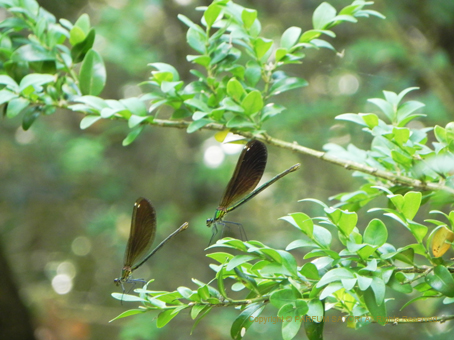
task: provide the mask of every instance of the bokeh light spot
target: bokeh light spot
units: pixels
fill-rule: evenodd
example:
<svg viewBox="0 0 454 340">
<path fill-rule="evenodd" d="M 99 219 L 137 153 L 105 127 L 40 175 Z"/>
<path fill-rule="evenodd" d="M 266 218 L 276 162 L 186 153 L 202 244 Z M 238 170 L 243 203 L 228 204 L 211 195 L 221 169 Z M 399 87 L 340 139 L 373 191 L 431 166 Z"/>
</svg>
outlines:
<svg viewBox="0 0 454 340">
<path fill-rule="evenodd" d="M 204 153 L 204 164 L 211 168 L 217 168 L 223 161 L 225 157 L 225 155 L 222 148 L 218 145 L 215 145 L 207 147 Z"/>
<path fill-rule="evenodd" d="M 62 295 L 69 293 L 72 289 L 73 283 L 72 285 L 72 280 L 69 275 L 65 274 L 57 274 L 52 280 L 52 287 L 57 294 Z"/>
<path fill-rule="evenodd" d="M 71 248 L 74 254 L 78 256 L 86 256 L 91 250 L 92 245 L 90 241 L 87 237 L 83 236 L 79 236 L 74 239 L 71 245 Z"/>
</svg>

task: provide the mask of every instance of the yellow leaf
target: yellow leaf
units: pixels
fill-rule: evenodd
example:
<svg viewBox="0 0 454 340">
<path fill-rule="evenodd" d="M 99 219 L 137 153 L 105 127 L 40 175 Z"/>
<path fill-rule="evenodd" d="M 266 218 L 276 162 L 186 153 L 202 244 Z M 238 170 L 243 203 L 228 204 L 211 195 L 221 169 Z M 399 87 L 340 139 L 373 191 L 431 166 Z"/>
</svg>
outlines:
<svg viewBox="0 0 454 340">
<path fill-rule="evenodd" d="M 444 255 L 448 250 L 451 246 L 451 243 L 454 239 L 454 233 L 450 230 L 447 228 L 443 226 L 436 232 L 432 240 L 432 250 L 434 257 L 440 257 Z"/>
<path fill-rule="evenodd" d="M 217 141 L 221 143 L 223 142 L 230 131 L 230 129 L 226 129 L 221 131 L 220 131 L 215 134 L 214 136 Z"/>
</svg>

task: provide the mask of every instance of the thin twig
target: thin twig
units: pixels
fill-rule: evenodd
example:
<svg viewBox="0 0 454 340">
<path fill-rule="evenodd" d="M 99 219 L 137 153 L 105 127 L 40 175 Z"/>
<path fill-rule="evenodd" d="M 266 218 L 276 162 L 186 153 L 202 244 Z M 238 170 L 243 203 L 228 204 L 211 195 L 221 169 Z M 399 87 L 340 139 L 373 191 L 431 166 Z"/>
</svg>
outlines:
<svg viewBox="0 0 454 340">
<path fill-rule="evenodd" d="M 275 138 L 269 136 L 255 135 L 249 132 L 245 132 L 231 129 L 231 132 L 248 138 L 253 137 L 266 143 L 302 154 L 308 155 L 328 162 L 337 165 L 341 166 L 348 170 L 353 170 L 372 175 L 373 176 L 384 179 L 393 183 L 408 186 L 421 191 L 445 191 L 454 195 L 454 188 L 449 187 L 441 184 L 425 182 L 412 178 L 395 174 L 391 172 L 382 170 L 363 164 L 335 157 L 323 152 L 302 146 L 295 142 L 291 143 Z M 168 127 L 185 129 L 189 126 L 190 122 L 182 121 L 172 121 L 159 119 L 155 119 L 149 124 L 164 127 Z M 201 129 L 208 130 L 221 131 L 227 128 L 223 125 L 214 123 L 210 123 Z"/>
</svg>

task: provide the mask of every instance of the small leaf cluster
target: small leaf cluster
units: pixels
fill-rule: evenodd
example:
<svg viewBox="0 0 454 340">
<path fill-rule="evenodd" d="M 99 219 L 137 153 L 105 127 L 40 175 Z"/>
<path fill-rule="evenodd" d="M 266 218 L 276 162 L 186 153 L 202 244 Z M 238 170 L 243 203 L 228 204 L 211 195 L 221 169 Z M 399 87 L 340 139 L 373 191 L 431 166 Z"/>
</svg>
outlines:
<svg viewBox="0 0 454 340">
<path fill-rule="evenodd" d="M 325 48 L 334 50 L 333 46 L 321 37 L 335 38 L 335 34 L 331 29 L 344 22 L 357 22 L 357 18 L 371 16 L 384 17 L 376 11 L 365 9 L 371 2 L 356 0 L 338 13 L 329 3 L 322 3 L 314 13 L 312 23 L 313 28 L 304 32 L 300 27 L 290 27 L 281 35 L 279 44 L 260 35 L 261 25 L 256 11 L 239 5 L 229 0 L 217 0 L 207 7 L 199 7 L 203 14 L 200 26 L 181 14 L 178 18 L 188 26 L 187 41 L 197 54 L 187 56 L 187 60 L 196 67 L 190 71 L 198 80 L 186 84 L 180 78 L 178 71 L 171 65 L 157 62 L 149 64 L 153 69 L 150 80 L 141 84 L 156 89 L 138 98 L 130 98 L 129 102 L 108 100 L 98 97 L 105 85 L 106 73 L 102 58 L 93 48 L 96 33 L 85 13 L 73 24 L 63 18 L 57 23 L 55 17 L 39 6 L 35 0 L 1 0 L 0 5 L 8 10 L 14 16 L 3 21 L 0 27 L 3 50 L 2 59 L 4 70 L 0 85 L 2 89 L 0 104 L 12 102 L 11 106 L 6 106 L 6 116 L 12 118 L 23 112 L 23 128 L 27 130 L 39 115 L 53 113 L 58 107 L 67 108 L 86 114 L 80 127 L 84 129 L 101 119 L 126 119 L 131 130 L 122 145 L 131 144 L 140 134 L 145 124 L 150 124 L 163 108 L 171 109 L 171 119 L 179 120 L 191 117 L 192 121 L 186 131 L 193 132 L 211 123 L 218 123 L 237 131 L 262 133 L 262 123 L 286 110 L 284 106 L 270 101 L 278 94 L 306 86 L 307 82 L 303 78 L 289 76 L 281 68 L 286 65 L 300 63 L 306 57 L 302 50 Z M 37 80 L 24 92 L 20 81 L 31 73 Z M 74 68 L 80 63 L 80 68 Z"/>
<path fill-rule="evenodd" d="M 383 211 L 384 215 L 398 222 L 414 237 L 415 242 L 399 248 L 388 241 L 388 226 L 380 219 L 374 218 L 364 227 L 358 225 L 358 215 L 354 212 L 328 206 L 322 202 L 314 199 L 302 200 L 314 202 L 322 206 L 325 215 L 313 218 L 302 212 L 293 213 L 281 218 L 299 230 L 302 236 L 289 244 L 285 250 L 274 249 L 258 241 L 242 241 L 230 238 L 220 240 L 210 248 L 225 248 L 231 251 L 216 252 L 206 255 L 219 263 L 210 265 L 215 273 L 216 286 L 193 279 L 198 289 L 180 287 L 174 292 L 139 290 L 140 300 L 133 296 L 126 297 L 143 303 L 141 309 L 124 312 L 118 318 L 149 310 L 159 310 L 157 323 L 160 328 L 183 310 L 191 309 L 191 316 L 195 321 L 194 327 L 215 307 L 238 306 L 241 311 L 232 324 L 230 332 L 233 339 L 241 339 L 249 327 L 260 319 L 260 315 L 266 307 L 274 309 L 281 324 L 283 339 L 293 339 L 303 325 L 309 339 L 316 339 L 323 332 L 323 325 L 329 317 L 327 308 L 341 312 L 350 328 L 359 328 L 373 321 L 383 325 L 389 322 L 386 307 L 390 290 L 407 295 L 408 299 L 401 308 L 419 300 L 441 298 L 444 304 L 454 303 L 454 280 L 451 273 L 453 262 L 430 255 L 430 243 L 433 236 L 442 227 L 447 227 L 447 223 L 433 219 L 425 221 L 437 226 L 427 238 L 428 227 L 414 220 L 423 200 L 420 192 L 409 191 L 404 195 L 394 194 L 385 188 L 379 188 L 386 192 L 394 207 L 373 209 L 369 211 Z M 290 251 L 300 248 L 307 250 L 303 256 L 296 258 Z M 446 217 L 452 230 L 454 211 L 447 215 L 435 210 Z M 341 249 L 334 249 L 333 238 L 340 240 Z M 126 300 L 122 294 L 113 294 L 115 298 Z M 243 298 L 231 298 L 243 291 Z M 418 293 L 418 297 L 410 298 L 412 292 Z M 241 253 L 233 256 L 232 251 Z M 410 267 L 401 267 L 402 263 Z"/>
<path fill-rule="evenodd" d="M 35 0 L 1 0 L 0 6 L 8 10 L 11 15 L 0 23 L 0 105 L 5 104 L 4 113 L 9 119 L 22 114 L 22 127 L 26 131 L 41 114 L 48 115 L 54 113 L 57 107 L 62 107 L 63 103 L 81 95 L 99 95 L 105 85 L 106 75 L 104 64 L 100 55 L 92 48 L 95 38 L 95 30 L 90 27 L 89 17 L 85 14 L 80 17 L 74 25 L 62 18 L 58 24 L 53 15 L 38 5 Z M 80 70 L 76 72 L 76 64 L 80 64 Z"/>
<path fill-rule="evenodd" d="M 164 105 L 171 106 L 174 111 L 173 118 L 192 117 L 193 122 L 188 128 L 188 132 L 193 132 L 210 123 L 220 123 L 227 127 L 245 131 L 260 131 L 264 122 L 284 111 L 285 107 L 271 102 L 272 98 L 280 93 L 305 86 L 307 82 L 301 78 L 288 76 L 282 69 L 284 65 L 298 63 L 305 57 L 304 49 L 328 48 L 334 50 L 330 43 L 319 38 L 323 35 L 330 37 L 336 37 L 331 28 L 343 22 L 356 22 L 358 17 L 373 15 L 380 16 L 377 12 L 363 9 L 369 3 L 362 1 L 354 1 L 352 5 L 346 7 L 337 15 L 335 9 L 327 3 L 322 3 L 313 14 L 313 29 L 304 32 L 298 27 L 289 27 L 280 38 L 280 44 L 276 45 L 272 40 L 260 36 L 261 24 L 255 10 L 243 7 L 228 0 L 217 0 L 207 7 L 201 7 L 203 14 L 201 25 L 195 23 L 181 14 L 178 18 L 189 27 L 186 38 L 188 43 L 198 54 L 187 56 L 187 60 L 203 70 L 192 69 L 191 73 L 199 79 L 185 86 L 179 79 L 178 73 L 169 65 L 159 64 L 152 64 L 157 70 L 152 72 L 152 77 L 148 83 L 160 90 L 152 93 L 150 113 Z"/>
<path fill-rule="evenodd" d="M 181 14 L 178 18 L 188 26 L 186 38 L 188 43 L 198 54 L 188 55 L 186 59 L 196 67 L 190 71 L 198 79 L 187 84 L 182 80 L 177 69 L 171 65 L 158 62 L 149 64 L 153 69 L 150 79 L 141 85 L 150 86 L 155 90 L 146 93 L 135 101 L 149 102 L 148 112 L 143 115 L 142 104 L 139 112 L 131 111 L 120 102 L 106 101 L 100 106 L 100 100 L 91 96 L 74 99 L 82 104 L 69 106 L 72 110 L 84 112 L 93 117 L 87 117 L 80 127 L 85 128 L 100 119 L 127 119 L 132 130 L 123 142 L 124 146 L 134 141 L 143 129 L 143 124 L 152 123 L 155 117 L 165 108 L 172 110 L 171 119 L 179 120 L 191 117 L 192 121 L 186 131 L 192 133 L 211 123 L 220 123 L 230 130 L 262 132 L 262 123 L 286 110 L 284 106 L 271 102 L 272 98 L 281 93 L 306 86 L 307 82 L 301 78 L 288 76 L 282 69 L 284 65 L 299 63 L 305 58 L 304 49 L 328 48 L 334 50 L 330 43 L 319 38 L 323 35 L 334 39 L 335 33 L 330 29 L 344 22 L 356 22 L 358 17 L 367 17 L 371 15 L 382 17 L 378 12 L 364 9 L 371 2 L 355 1 L 337 14 L 335 9 L 327 3 L 322 3 L 314 13 L 313 20 L 314 28 L 304 32 L 298 27 L 290 27 L 281 35 L 279 47 L 271 40 L 260 36 L 261 25 L 255 10 L 243 7 L 229 0 L 217 0 L 207 7 L 199 7 L 203 14 L 200 26 Z"/>
<path fill-rule="evenodd" d="M 434 130 L 437 141 L 430 147 L 428 134 L 433 128 L 416 128 L 409 125 L 410 121 L 426 115 L 415 112 L 425 106 L 420 102 L 411 100 L 403 102 L 404 96 L 418 88 L 409 88 L 398 94 L 388 91 L 383 91 L 385 99 L 379 98 L 374 98 L 367 100 L 381 109 L 382 115 L 371 113 L 347 113 L 339 115 L 335 119 L 353 122 L 361 126 L 363 130 L 372 136 L 370 150 L 362 150 L 350 143 L 347 148 L 331 143 L 324 146 L 328 153 L 343 158 L 367 165 L 379 170 L 385 170 L 400 176 L 406 176 L 422 182 L 441 183 L 452 185 L 452 169 L 454 165 L 454 159 L 452 151 L 452 133 L 453 123 L 449 123 L 445 129 L 437 125 Z M 341 206 L 352 211 L 357 210 L 382 194 L 375 186 L 384 186 L 393 191 L 397 190 L 406 191 L 403 187 L 384 182 L 369 174 L 355 173 L 356 176 L 365 178 L 368 183 L 362 186 L 357 192 L 337 194 L 334 198 L 339 200 Z M 427 192 L 424 196 L 429 197 L 432 193 Z"/>
</svg>

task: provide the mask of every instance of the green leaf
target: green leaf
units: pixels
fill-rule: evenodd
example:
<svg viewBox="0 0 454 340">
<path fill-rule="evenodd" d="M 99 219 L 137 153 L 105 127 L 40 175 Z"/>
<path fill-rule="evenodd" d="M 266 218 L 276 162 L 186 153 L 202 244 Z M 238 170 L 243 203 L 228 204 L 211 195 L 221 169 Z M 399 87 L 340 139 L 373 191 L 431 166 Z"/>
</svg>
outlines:
<svg viewBox="0 0 454 340">
<path fill-rule="evenodd" d="M 222 107 L 229 111 L 242 113 L 244 110 L 241 106 L 235 103 L 231 98 L 227 97 L 221 102 Z"/>
<path fill-rule="evenodd" d="M 6 109 L 6 117 L 8 118 L 12 118 L 16 116 L 21 113 L 24 109 L 30 105 L 30 101 L 24 98 L 19 97 L 19 98 L 10 99 L 8 103 L 8 105 Z M 2 101 L 3 101 L 2 91 L 0 91 L 0 98 L 2 98 L 1 102 Z"/>
<path fill-rule="evenodd" d="M 191 335 L 195 328 L 202 319 L 210 312 L 213 307 L 209 306 L 205 306 L 199 317 L 198 317 L 193 326 L 191 329 Z"/>
<path fill-rule="evenodd" d="M 131 115 L 128 121 L 128 127 L 132 129 L 138 125 L 140 125 L 143 121 L 148 120 L 148 121 L 153 119 L 153 117 L 151 116 L 141 116 Z"/>
<path fill-rule="evenodd" d="M 91 107 L 97 111 L 101 111 L 103 108 L 107 108 L 108 106 L 106 102 L 101 98 L 94 96 L 83 96 L 75 99 L 74 101 L 83 103 Z"/>
<path fill-rule="evenodd" d="M 187 32 L 186 37 L 186 39 L 189 45 L 190 46 L 195 50 L 200 53 L 203 54 L 205 53 L 206 45 L 206 40 L 207 40 L 206 36 L 197 29 L 190 27 Z M 210 58 L 207 56 L 199 56 L 202 57 L 206 57 Z"/>
<path fill-rule="evenodd" d="M 308 85 L 308 82 L 304 79 L 296 77 L 285 77 L 273 83 L 273 84 L 270 89 L 270 94 L 276 95 L 277 94 L 294 89 L 304 87 Z"/>
<path fill-rule="evenodd" d="M 297 248 L 310 247 L 314 247 L 319 248 L 319 246 L 314 242 L 310 240 L 298 239 L 299 240 L 292 241 L 286 248 L 287 251 L 292 250 Z"/>
<path fill-rule="evenodd" d="M 335 117 L 336 120 L 339 120 L 350 121 L 363 126 L 367 126 L 367 124 L 361 116 L 360 114 L 348 113 L 344 113 L 346 114 L 342 114 Z"/>
<path fill-rule="evenodd" d="M 244 113 L 249 116 L 259 111 L 263 108 L 264 102 L 263 104 L 263 99 L 260 92 L 256 90 L 254 90 L 247 94 L 246 96 L 241 103 L 242 108 L 244 109 Z"/>
<path fill-rule="evenodd" d="M 240 82 L 235 78 L 231 78 L 228 82 L 226 87 L 227 93 L 230 97 L 231 97 L 237 102 L 241 102 L 241 100 L 246 93 L 246 92 Z"/>
<path fill-rule="evenodd" d="M 322 293 L 320 295 L 320 299 L 323 299 L 331 295 L 341 289 L 344 289 L 343 284 L 339 282 L 335 282 L 331 283 L 323 289 Z"/>
<path fill-rule="evenodd" d="M 282 335 L 284 340 L 290 340 L 294 338 L 298 332 L 301 326 L 301 321 L 309 309 L 306 302 L 300 299 L 298 299 L 291 303 L 287 304 L 281 307 L 278 312 L 278 317 L 282 318 L 283 321 L 282 326 Z"/>
<path fill-rule="evenodd" d="M 292 275 L 292 276 L 296 277 L 298 276 L 297 269 L 297 264 L 295 258 L 289 253 L 285 251 L 279 250 L 278 251 L 281 257 L 283 267 L 287 269 Z"/>
<path fill-rule="evenodd" d="M 211 297 L 210 296 L 209 289 L 207 285 L 203 285 L 205 286 L 200 287 L 197 291 L 200 297 L 204 300 L 205 300 Z"/>
<path fill-rule="evenodd" d="M 370 277 L 359 275 L 357 275 L 357 277 L 358 287 L 359 287 L 361 291 L 363 291 L 370 287 L 370 286 L 372 283 L 373 279 Z"/>
<path fill-rule="evenodd" d="M 73 46 L 81 42 L 86 38 L 86 34 L 83 29 L 77 26 L 73 26 L 71 30 L 70 31 L 70 38 L 69 40 L 71 45 L 73 45 Z"/>
<path fill-rule="evenodd" d="M 127 294 L 119 293 L 112 293 L 111 296 L 116 299 L 121 301 L 136 302 L 146 302 L 148 301 L 139 296 Z"/>
<path fill-rule="evenodd" d="M 441 293 L 446 296 L 450 297 L 454 297 L 454 280 L 452 275 L 446 267 L 440 265 L 435 267 L 433 274 L 427 275 L 425 279 L 428 284 L 435 290 Z"/>
<path fill-rule="evenodd" d="M 227 122 L 226 127 L 231 128 L 254 129 L 254 124 L 249 120 L 243 116 L 239 115 L 235 115 L 234 117 Z"/>
<path fill-rule="evenodd" d="M 402 121 L 403 120 L 409 116 L 415 111 L 425 106 L 426 105 L 422 103 L 417 101 L 409 101 L 399 106 L 399 107 L 396 114 L 398 122 Z"/>
<path fill-rule="evenodd" d="M 192 133 L 211 123 L 211 120 L 205 119 L 199 119 L 201 120 L 194 121 L 188 126 L 187 131 L 188 133 Z"/>
<path fill-rule="evenodd" d="M 214 253 L 208 254 L 206 256 L 215 260 L 222 264 L 223 264 L 230 261 L 234 256 L 234 255 L 224 252 L 218 252 Z"/>
<path fill-rule="evenodd" d="M 19 87 L 15 80 L 9 76 L 5 75 L 0 75 L 0 84 L 4 85 L 11 90 L 16 91 L 20 90 L 19 89 Z M 3 90 L 4 89 L 0 90 L 3 91 Z M 0 98 L 2 98 L 1 96 Z"/>
<path fill-rule="evenodd" d="M 350 212 L 337 209 L 327 208 L 325 211 L 330 219 L 343 233 L 347 238 L 351 233 L 356 225 L 358 218 L 357 214 L 354 212 Z"/>
<path fill-rule="evenodd" d="M 236 255 L 230 260 L 226 268 L 227 271 L 229 271 L 242 264 L 249 261 L 258 259 L 260 258 L 256 255 Z"/>
<path fill-rule="evenodd" d="M 314 320 L 309 317 L 305 318 L 304 324 L 306 335 L 308 338 L 308 340 L 322 340 L 323 338 L 324 321 L 319 322 L 313 321 Z M 321 319 L 323 320 L 323 316 Z"/>
<path fill-rule="evenodd" d="M 211 28 L 214 23 L 218 17 L 221 11 L 221 7 L 217 4 L 215 2 L 208 6 L 208 7 L 204 13 L 203 17 L 204 17 L 208 29 Z"/>
<path fill-rule="evenodd" d="M 407 219 L 412 220 L 416 214 L 419 209 L 421 203 L 422 197 L 422 196 L 421 192 L 416 192 L 410 191 L 405 194 L 404 199 L 404 203 L 401 211 Z"/>
<path fill-rule="evenodd" d="M 131 98 L 122 99 L 119 101 L 126 109 L 130 111 L 132 115 L 141 116 L 147 116 L 147 111 L 146 107 L 144 103 L 140 98 L 134 97 L 129 97 Z"/>
<path fill-rule="evenodd" d="M 56 56 L 51 52 L 39 45 L 32 44 L 28 44 L 22 46 L 15 50 L 11 56 L 11 60 L 15 62 L 22 62 L 20 61 L 33 62 L 46 61 L 55 60 Z"/>
<path fill-rule="evenodd" d="M 434 133 L 436 138 L 438 142 L 445 143 L 447 142 L 446 135 L 446 131 L 443 127 L 436 125 L 435 125 L 434 129 Z"/>
<path fill-rule="evenodd" d="M 328 42 L 324 40 L 318 39 L 313 39 L 311 42 L 313 45 L 319 48 L 326 48 L 335 51 L 335 48 Z"/>
<path fill-rule="evenodd" d="M 22 123 L 22 127 L 25 131 L 29 129 L 33 123 L 39 116 L 41 112 L 39 108 L 40 107 L 32 106 L 28 106 L 24 111 L 24 113 Z"/>
<path fill-rule="evenodd" d="M 261 68 L 257 65 L 250 66 L 248 65 L 247 69 L 246 67 L 245 75 L 244 75 L 246 83 L 248 86 L 255 87 L 260 79 L 261 79 Z"/>
<path fill-rule="evenodd" d="M 261 119 L 263 121 L 267 120 L 269 118 L 273 117 L 278 114 L 279 114 L 286 109 L 284 106 L 278 104 L 272 103 L 268 103 L 270 104 L 265 105 Z"/>
<path fill-rule="evenodd" d="M 316 9 L 313 14 L 312 20 L 314 29 L 325 29 L 332 22 L 336 15 L 336 9 L 331 5 L 325 2 L 321 3 Z"/>
<path fill-rule="evenodd" d="M 359 115 L 369 128 L 369 129 L 373 129 L 374 127 L 378 126 L 379 122 L 378 116 L 375 114 L 362 114 L 360 113 Z"/>
<path fill-rule="evenodd" d="M 204 308 L 209 307 L 205 305 L 194 305 L 191 310 L 191 318 L 194 319 L 195 319 Z"/>
<path fill-rule="evenodd" d="M 114 321 L 115 320 L 126 317 L 133 315 L 140 314 L 147 312 L 147 310 L 141 309 L 132 309 L 134 310 L 129 310 L 122 313 L 116 317 L 110 320 L 109 323 Z"/>
<path fill-rule="evenodd" d="M 256 10 L 244 8 L 241 14 L 241 18 L 243 22 L 244 26 L 247 30 L 250 29 L 257 17 L 257 12 Z"/>
<path fill-rule="evenodd" d="M 18 98 L 18 95 L 8 90 L 4 89 L 3 89 L 1 90 L 0 91 L 0 105 L 7 103 L 11 100 Z"/>
<path fill-rule="evenodd" d="M 393 130 L 394 137 L 394 141 L 395 141 L 401 146 L 409 140 L 410 134 L 410 129 L 406 128 L 404 128 L 394 127 Z"/>
<path fill-rule="evenodd" d="M 186 287 L 182 286 L 177 288 L 177 292 L 184 298 L 189 299 L 192 294 L 195 293 L 190 289 Z"/>
<path fill-rule="evenodd" d="M 270 301 L 272 305 L 279 309 L 283 306 L 287 304 L 293 303 L 298 297 L 293 289 L 287 288 L 283 289 L 282 289 L 274 291 L 270 296 Z"/>
<path fill-rule="evenodd" d="M 371 98 L 373 99 L 368 99 L 368 102 L 370 102 L 374 104 L 379 107 L 388 118 L 391 122 L 393 122 L 395 117 L 395 115 L 393 107 L 390 103 L 380 98 Z"/>
<path fill-rule="evenodd" d="M 178 72 L 173 66 L 165 63 L 151 63 L 147 65 L 154 67 L 154 68 L 161 72 L 168 72 L 172 74 L 172 79 L 168 80 L 169 81 L 178 81 L 180 80 Z"/>
<path fill-rule="evenodd" d="M 280 219 L 288 222 L 294 226 L 299 229 L 310 238 L 313 238 L 313 233 L 314 225 L 312 219 L 307 215 L 303 213 L 292 213 L 288 215 L 290 216 L 285 216 L 281 218 Z"/>
<path fill-rule="evenodd" d="M 19 87 L 19 91 L 22 92 L 30 86 L 39 86 L 55 81 L 55 77 L 54 75 L 46 74 L 40 74 L 34 73 L 36 74 L 30 74 L 25 76 L 20 82 Z"/>
<path fill-rule="evenodd" d="M 157 327 L 160 328 L 164 327 L 167 323 L 171 321 L 174 317 L 178 315 L 178 311 L 177 311 L 170 309 L 162 312 L 158 315 L 157 322 Z"/>
<path fill-rule="evenodd" d="M 331 244 L 332 236 L 330 232 L 325 228 L 315 225 L 314 226 L 314 238 L 316 242 L 317 242 L 326 248 L 329 248 L 330 244 Z"/>
<path fill-rule="evenodd" d="M 401 293 L 406 294 L 410 294 L 413 290 L 412 286 L 409 284 L 404 284 L 396 279 L 396 274 L 393 274 L 387 284 L 390 287 L 394 290 Z"/>
<path fill-rule="evenodd" d="M 289 51 L 285 48 L 277 48 L 275 52 L 275 58 L 277 62 L 281 61 L 287 54 L 288 52 Z"/>
<path fill-rule="evenodd" d="M 304 276 L 308 279 L 315 280 L 319 280 L 320 278 L 317 268 L 313 263 L 305 263 L 302 267 L 300 271 L 300 274 Z"/>
<path fill-rule="evenodd" d="M 73 46 L 71 50 L 71 56 L 73 60 L 74 63 L 78 63 L 82 61 L 87 53 L 88 51 L 92 49 L 95 38 L 95 30 L 91 29 L 84 40 L 80 42 Z"/>
<path fill-rule="evenodd" d="M 253 320 L 259 316 L 265 307 L 264 303 L 252 303 L 245 308 L 235 320 L 232 325 L 230 333 L 233 340 L 238 340 L 242 339 L 243 335 L 247 329 L 251 326 L 254 321 Z"/>
<path fill-rule="evenodd" d="M 363 241 L 368 244 L 371 245 L 380 247 L 387 241 L 388 235 L 387 229 L 385 225 L 381 220 L 377 219 L 373 219 L 368 225 L 364 233 Z"/>
<path fill-rule="evenodd" d="M 321 279 L 317 284 L 315 287 L 320 288 L 332 282 L 337 281 L 344 279 L 354 279 L 355 277 L 352 272 L 345 268 L 334 268 L 325 273 Z"/>
<path fill-rule="evenodd" d="M 392 150 L 391 153 L 392 159 L 397 163 L 401 165 L 406 168 L 410 168 L 412 165 L 412 158 L 400 151 L 396 150 Z"/>
<path fill-rule="evenodd" d="M 204 35 L 205 33 L 205 31 L 198 25 L 193 22 L 188 18 L 185 16 L 181 14 L 180 14 L 177 16 L 180 21 L 181 21 L 189 27 L 194 29 L 198 31 L 200 33 Z"/>
<path fill-rule="evenodd" d="M 143 131 L 144 127 L 145 126 L 139 126 L 130 131 L 129 133 L 122 143 L 123 146 L 126 146 L 132 143 L 140 134 Z"/>
<path fill-rule="evenodd" d="M 374 276 L 370 287 L 371 287 L 374 293 L 377 306 L 380 306 L 384 301 L 385 296 L 386 288 L 385 284 L 382 278 L 376 277 Z"/>
<path fill-rule="evenodd" d="M 298 41 L 302 31 L 302 29 L 298 27 L 289 27 L 282 35 L 280 42 L 280 46 L 288 50 L 292 48 Z"/>
<path fill-rule="evenodd" d="M 269 39 L 263 38 L 257 38 L 253 43 L 254 52 L 257 59 L 260 60 L 269 52 L 273 44 L 273 41 Z"/>
<path fill-rule="evenodd" d="M 75 26 L 79 27 L 85 34 L 88 34 L 90 29 L 90 18 L 88 14 L 84 13 L 79 17 L 74 25 Z"/>
<path fill-rule="evenodd" d="M 225 299 L 229 298 L 228 297 L 225 290 L 224 275 L 225 271 L 226 271 L 224 266 L 221 266 L 221 268 L 216 275 L 216 277 L 218 285 L 218 289 L 221 296 Z"/>
<path fill-rule="evenodd" d="M 80 88 L 83 95 L 91 95 L 95 96 L 99 95 L 102 91 L 105 85 L 106 81 L 106 71 L 102 57 L 95 51 L 92 49 L 88 51 L 83 60 L 80 71 Z"/>
<path fill-rule="evenodd" d="M 376 299 L 374 292 L 370 286 L 368 289 L 363 292 L 363 294 L 364 300 L 369 311 L 373 317 L 375 321 L 381 325 L 385 325 L 387 322 L 387 313 L 386 306 L 385 302 L 384 302 L 379 305 L 377 304 Z"/>
<path fill-rule="evenodd" d="M 210 109 L 205 102 L 199 99 L 195 98 L 191 98 L 186 100 L 185 101 L 185 105 L 196 108 L 197 109 L 203 112 L 207 112 L 206 113 L 210 112 Z"/>
<path fill-rule="evenodd" d="M 90 116 L 90 115 L 83 118 L 80 123 L 80 128 L 83 130 L 89 127 L 96 122 L 101 119 L 103 118 L 99 116 Z"/>
<path fill-rule="evenodd" d="M 418 243 L 422 244 L 422 242 L 428 231 L 428 228 L 425 226 L 415 222 L 411 221 L 409 221 L 408 227 L 418 242 Z"/>
<path fill-rule="evenodd" d="M 189 62 L 192 62 L 200 65 L 206 67 L 209 65 L 210 65 L 211 59 L 209 56 L 203 55 L 199 55 L 191 56 L 193 55 L 189 55 L 186 57 Z"/>
</svg>

